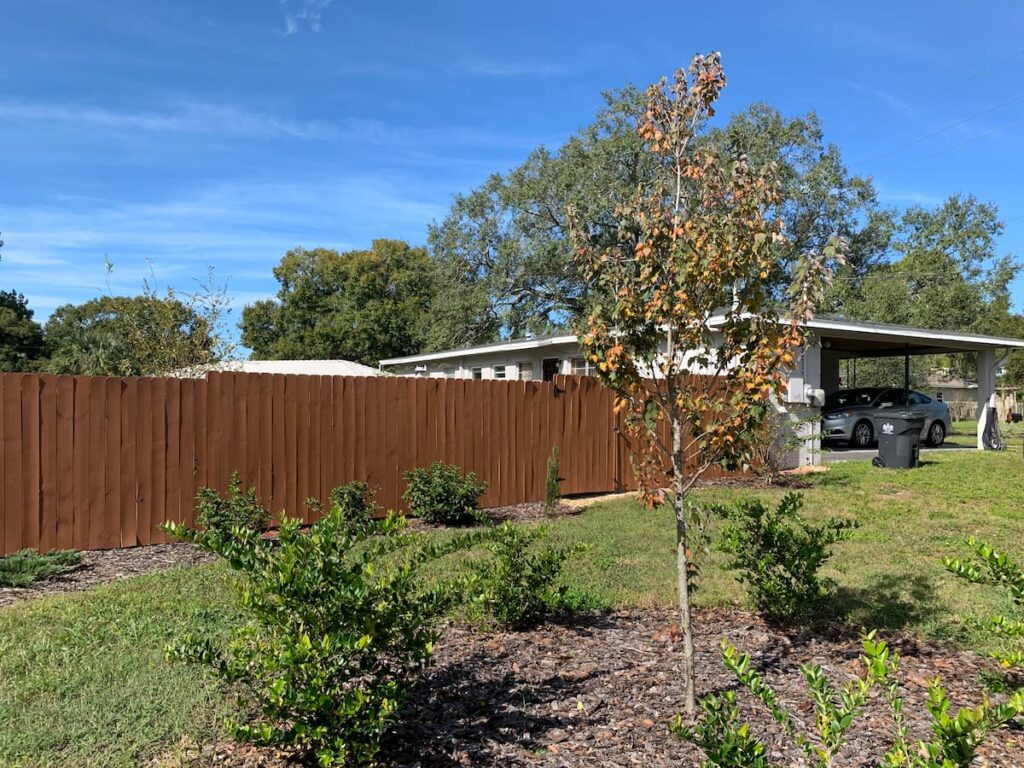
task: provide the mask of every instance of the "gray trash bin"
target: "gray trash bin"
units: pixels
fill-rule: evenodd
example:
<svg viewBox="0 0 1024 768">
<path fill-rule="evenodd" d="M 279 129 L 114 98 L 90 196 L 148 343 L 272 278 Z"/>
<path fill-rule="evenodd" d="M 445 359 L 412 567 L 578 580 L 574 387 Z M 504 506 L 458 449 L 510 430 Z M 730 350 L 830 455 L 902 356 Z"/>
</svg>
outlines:
<svg viewBox="0 0 1024 768">
<path fill-rule="evenodd" d="M 872 461 L 875 466 L 891 468 L 911 468 L 919 465 L 920 435 L 925 420 L 905 412 L 894 412 L 884 416 L 874 418 L 875 434 L 878 440 L 878 456 Z"/>
</svg>

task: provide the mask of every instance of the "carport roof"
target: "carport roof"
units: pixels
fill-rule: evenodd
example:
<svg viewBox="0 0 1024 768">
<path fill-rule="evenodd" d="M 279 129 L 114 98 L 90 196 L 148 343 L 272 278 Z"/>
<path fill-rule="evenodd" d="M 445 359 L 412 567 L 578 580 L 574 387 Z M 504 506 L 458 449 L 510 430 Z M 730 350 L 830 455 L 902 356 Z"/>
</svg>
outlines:
<svg viewBox="0 0 1024 768">
<path fill-rule="evenodd" d="M 917 354 L 928 354 L 1003 349 L 1024 349 L 1024 340 L 960 332 L 940 331 L 904 326 L 844 319 L 827 316 L 817 316 L 804 326 L 821 340 L 822 346 L 852 356 L 875 356 Z"/>
</svg>

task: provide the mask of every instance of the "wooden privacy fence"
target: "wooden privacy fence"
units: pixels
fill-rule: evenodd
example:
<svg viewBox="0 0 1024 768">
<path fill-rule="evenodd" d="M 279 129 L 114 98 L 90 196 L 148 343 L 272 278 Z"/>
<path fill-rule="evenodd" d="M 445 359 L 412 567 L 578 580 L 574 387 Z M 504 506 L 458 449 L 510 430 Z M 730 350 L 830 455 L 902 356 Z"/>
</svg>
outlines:
<svg viewBox="0 0 1024 768">
<path fill-rule="evenodd" d="M 544 499 L 546 461 L 554 444 L 560 447 L 563 494 L 594 493 L 633 489 L 635 481 L 609 391 L 592 378 L 560 377 L 550 382 L 212 373 L 205 379 L 78 377 L 0 374 L 0 489 L 0 555 L 27 547 L 93 549 L 135 546 L 166 541 L 157 526 L 166 519 L 192 521 L 195 492 L 204 485 L 224 491 L 234 470 L 270 510 L 311 518 L 304 502 L 311 497 L 326 501 L 333 486 L 362 479 L 379 488 L 378 503 L 387 508 L 401 508 L 402 472 L 440 459 L 472 471 L 489 484 L 481 505 L 492 507 Z"/>
</svg>

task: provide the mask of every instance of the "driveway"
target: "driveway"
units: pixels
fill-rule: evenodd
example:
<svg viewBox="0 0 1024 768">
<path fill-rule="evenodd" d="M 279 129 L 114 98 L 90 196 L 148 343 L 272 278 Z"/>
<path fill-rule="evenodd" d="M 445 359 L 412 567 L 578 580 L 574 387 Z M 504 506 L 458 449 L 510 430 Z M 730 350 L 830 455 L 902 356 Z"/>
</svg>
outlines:
<svg viewBox="0 0 1024 768">
<path fill-rule="evenodd" d="M 851 448 L 844 445 L 826 444 L 822 448 L 821 458 L 823 463 L 830 463 L 843 461 L 870 460 L 878 454 L 877 446 L 870 449 L 861 449 Z M 930 453 L 963 450 L 976 450 L 976 444 L 967 442 L 962 436 L 953 441 L 948 440 L 938 447 L 929 447 L 923 444 L 921 446 L 921 454 L 926 455 Z"/>
</svg>

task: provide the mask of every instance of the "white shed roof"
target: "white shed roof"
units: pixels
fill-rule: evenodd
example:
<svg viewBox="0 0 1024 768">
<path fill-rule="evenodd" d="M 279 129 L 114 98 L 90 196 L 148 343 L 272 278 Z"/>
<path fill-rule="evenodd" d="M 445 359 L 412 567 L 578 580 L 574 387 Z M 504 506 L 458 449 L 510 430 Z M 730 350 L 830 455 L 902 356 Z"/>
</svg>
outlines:
<svg viewBox="0 0 1024 768">
<path fill-rule="evenodd" d="M 270 360 L 266 361 L 246 360 L 244 361 L 226 361 L 206 367 L 198 373 L 204 374 L 211 371 L 220 371 L 254 373 L 344 376 L 380 376 L 382 372 L 378 369 L 348 360 Z M 186 371 L 183 375 L 194 375 L 196 371 Z"/>
</svg>

